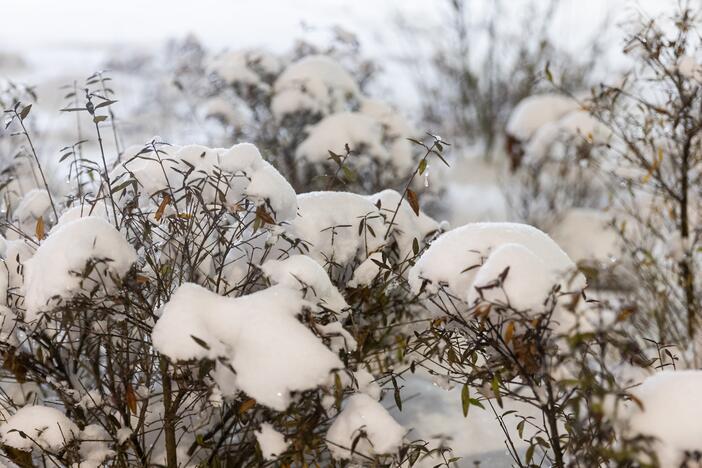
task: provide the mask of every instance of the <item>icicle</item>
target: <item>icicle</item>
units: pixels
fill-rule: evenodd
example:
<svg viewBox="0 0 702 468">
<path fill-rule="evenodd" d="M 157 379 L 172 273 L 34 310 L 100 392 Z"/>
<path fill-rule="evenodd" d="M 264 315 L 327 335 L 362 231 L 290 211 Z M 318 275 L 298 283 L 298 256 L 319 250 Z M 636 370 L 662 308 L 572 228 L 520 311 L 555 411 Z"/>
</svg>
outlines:
<svg viewBox="0 0 702 468">
<path fill-rule="evenodd" d="M 429 177 L 428 179 L 429 173 L 429 167 L 427 164 L 427 166 L 424 173 L 424 187 L 427 188 L 429 187 Z"/>
</svg>

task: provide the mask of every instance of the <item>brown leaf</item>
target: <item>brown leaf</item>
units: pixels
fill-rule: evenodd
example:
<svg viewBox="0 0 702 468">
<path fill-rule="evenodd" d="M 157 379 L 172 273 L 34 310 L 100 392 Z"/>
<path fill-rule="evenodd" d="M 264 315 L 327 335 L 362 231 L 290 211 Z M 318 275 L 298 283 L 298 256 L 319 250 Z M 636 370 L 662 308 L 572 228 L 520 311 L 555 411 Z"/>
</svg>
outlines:
<svg viewBox="0 0 702 468">
<path fill-rule="evenodd" d="M 507 324 L 505 332 L 505 343 L 509 344 L 513 337 L 515 329 L 515 326 L 514 321 L 509 321 Z"/>
<path fill-rule="evenodd" d="M 136 396 L 131 384 L 127 383 L 126 388 L 126 402 L 128 407 L 132 414 L 136 415 L 137 409 L 137 401 Z"/>
<path fill-rule="evenodd" d="M 410 189 L 407 189 L 406 196 L 407 200 L 415 214 L 419 217 L 419 204 L 417 194 Z"/>
<path fill-rule="evenodd" d="M 252 408 L 257 404 L 256 400 L 252 398 L 247 400 L 242 403 L 239 409 L 239 414 L 243 414 Z"/>
<path fill-rule="evenodd" d="M 169 203 L 171 200 L 171 198 L 167 193 L 164 197 L 155 214 L 155 217 L 156 221 L 160 221 L 162 217 L 166 207 Z"/>
<path fill-rule="evenodd" d="M 275 221 L 273 217 L 268 213 L 263 205 L 259 205 L 256 210 L 256 217 L 262 221 L 269 224 L 275 224 Z"/>
<path fill-rule="evenodd" d="M 44 222 L 43 217 L 40 216 L 37 220 L 35 231 L 36 236 L 38 240 L 43 240 L 45 236 L 45 226 Z"/>
</svg>

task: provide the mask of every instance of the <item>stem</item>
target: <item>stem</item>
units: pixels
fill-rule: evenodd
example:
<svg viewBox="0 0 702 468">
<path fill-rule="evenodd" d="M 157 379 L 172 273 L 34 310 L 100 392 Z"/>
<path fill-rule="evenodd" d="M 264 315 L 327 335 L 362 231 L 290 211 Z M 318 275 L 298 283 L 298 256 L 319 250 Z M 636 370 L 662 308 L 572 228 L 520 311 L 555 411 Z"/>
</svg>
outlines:
<svg viewBox="0 0 702 468">
<path fill-rule="evenodd" d="M 115 221 L 115 225 L 118 230 L 119 228 L 119 221 L 117 215 L 117 210 L 112 193 L 111 188 L 111 184 L 109 176 L 109 172 L 107 164 L 102 140 L 98 122 L 95 122 L 95 126 L 97 134 L 101 155 L 103 165 L 104 169 L 104 178 L 107 188 L 107 195 L 110 199 L 113 211 Z"/>
<path fill-rule="evenodd" d="M 32 141 L 20 115 L 19 115 L 16 110 L 14 112 L 16 117 L 20 124 L 23 132 L 28 142 L 42 179 L 42 181 L 49 197 L 50 203 L 56 220 L 58 220 L 58 214 L 54 202 L 53 197 L 50 190 L 43 170 L 36 151 Z"/>
<path fill-rule="evenodd" d="M 172 403 L 172 390 L 170 377 L 168 373 L 168 363 L 164 357 L 160 357 L 160 365 L 162 378 L 164 413 L 164 435 L 166 451 L 166 463 L 168 468 L 177 468 L 178 464 L 177 457 L 177 446 L 175 428 L 175 412 Z"/>
</svg>

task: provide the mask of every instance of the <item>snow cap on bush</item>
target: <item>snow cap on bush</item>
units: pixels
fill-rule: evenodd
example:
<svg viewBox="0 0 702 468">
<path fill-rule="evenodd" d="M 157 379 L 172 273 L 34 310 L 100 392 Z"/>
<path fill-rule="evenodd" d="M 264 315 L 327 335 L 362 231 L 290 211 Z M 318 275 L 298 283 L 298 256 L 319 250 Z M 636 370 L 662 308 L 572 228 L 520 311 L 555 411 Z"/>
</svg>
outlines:
<svg viewBox="0 0 702 468">
<path fill-rule="evenodd" d="M 409 272 L 409 282 L 417 293 L 425 282 L 428 291 L 437 292 L 444 285 L 448 292 L 471 303 L 479 299 L 479 291 L 487 292 L 484 288 L 497 279 L 506 268 L 511 267 L 500 288 L 495 288 L 487 299 L 496 299 L 499 294 L 503 302 L 508 298 L 517 309 L 534 309 L 547 298 L 552 287 L 558 284 L 565 291 L 577 291 L 585 287 L 585 279 L 570 259 L 550 237 L 532 226 L 514 223 L 472 223 L 445 233 L 436 239 Z"/>
<path fill-rule="evenodd" d="M 152 337 L 155 349 L 175 360 L 212 359 L 225 358 L 234 370 L 235 374 L 219 364 L 215 377 L 225 395 L 231 395 L 241 390 L 262 404 L 283 411 L 291 401 L 290 392 L 308 390 L 329 383 L 332 370 L 344 368 L 341 360 L 296 318 L 309 303 L 303 295 L 304 286 L 287 278 L 285 272 L 294 272 L 316 284 L 324 283 L 318 278 L 322 268 L 313 261 L 305 262 L 294 256 L 289 260 L 268 265 L 264 270 L 272 271 L 274 266 L 281 269 L 274 274 L 282 283 L 252 294 L 232 299 L 220 296 L 194 284 L 181 285 L 166 306 L 153 331 Z M 326 302 L 338 306 L 341 298 L 324 286 L 316 295 L 327 293 Z"/>
<path fill-rule="evenodd" d="M 35 254 L 25 262 L 25 282 L 24 286 L 26 311 L 25 320 L 29 322 L 36 320 L 52 298 L 59 296 L 66 299 L 83 288 L 81 275 L 89 261 L 95 261 L 95 270 L 99 271 L 101 276 L 109 285 L 110 275 L 123 276 L 137 259 L 137 254 L 121 233 L 105 220 L 97 217 L 85 217 L 70 222 L 53 231 L 40 245 Z"/>
</svg>

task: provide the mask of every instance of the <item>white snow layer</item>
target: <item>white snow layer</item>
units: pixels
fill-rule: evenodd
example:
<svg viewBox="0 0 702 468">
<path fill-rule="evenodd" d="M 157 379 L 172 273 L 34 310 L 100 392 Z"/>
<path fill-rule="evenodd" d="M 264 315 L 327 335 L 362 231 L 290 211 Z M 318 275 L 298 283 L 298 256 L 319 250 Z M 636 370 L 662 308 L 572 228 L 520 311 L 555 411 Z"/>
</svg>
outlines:
<svg viewBox="0 0 702 468">
<path fill-rule="evenodd" d="M 58 297 L 67 298 L 81 288 L 81 274 L 89 261 L 96 261 L 96 267 L 89 277 L 94 278 L 97 273 L 109 284 L 110 275 L 123 276 L 137 259 L 136 252 L 119 231 L 101 217 L 86 217 L 69 222 L 55 230 L 43 241 L 33 256 L 25 262 L 25 281 L 24 285 L 26 314 L 24 319 L 28 322 L 36 320 L 52 298 Z"/>
<path fill-rule="evenodd" d="M 579 290 L 585 286 L 585 278 L 579 273 L 575 273 L 576 267 L 572 261 L 549 236 L 532 226 L 514 223 L 476 223 L 466 225 L 443 234 L 434 241 L 409 272 L 409 281 L 415 291 L 419 291 L 423 282 L 427 281 L 427 291 L 436 292 L 443 286 L 452 294 L 472 304 L 479 299 L 479 289 L 495 281 L 506 268 L 511 267 L 502 286 L 491 291 L 483 289 L 486 300 L 509 301 L 516 309 L 536 309 L 546 299 L 553 285 L 560 284 L 565 291 Z"/>
<path fill-rule="evenodd" d="M 577 110 L 579 106 L 576 101 L 566 96 L 551 94 L 540 94 L 530 96 L 524 99 L 519 103 L 510 116 L 506 128 L 506 133 L 521 141 L 529 140 L 537 129 L 541 128 L 545 124 L 557 120 L 566 114 L 571 111 Z"/>
<path fill-rule="evenodd" d="M 259 430 L 255 431 L 255 435 L 263 456 L 267 460 L 272 460 L 286 451 L 288 445 L 285 441 L 284 435 L 274 429 L 272 425 L 268 423 L 262 423 Z"/>
<path fill-rule="evenodd" d="M 286 115 L 294 113 L 307 111 L 324 115 L 345 110 L 349 100 L 357 97 L 360 92 L 354 79 L 341 65 L 329 57 L 320 55 L 312 55 L 303 58 L 289 66 L 274 83 L 274 94 L 271 106 L 274 115 L 278 118 L 282 118 Z"/>
<path fill-rule="evenodd" d="M 278 222 L 294 217 L 297 208 L 295 191 L 283 176 L 262 157 L 255 145 L 248 143 L 233 145 L 230 149 L 215 149 L 197 145 L 190 145 L 178 149 L 170 148 L 166 155 L 159 155 L 149 152 L 124 162 L 113 171 L 111 179 L 115 185 L 119 185 L 131 177 L 138 181 L 143 205 L 147 205 L 150 198 L 157 193 L 167 191 L 169 186 L 176 190 L 183 185 L 183 172 L 192 169 L 187 181 L 192 183 L 209 176 L 212 181 L 216 180 L 220 190 L 225 193 L 226 201 L 233 204 L 246 197 L 258 205 L 269 204 Z M 203 198 L 208 202 L 215 202 L 219 200 L 213 187 L 203 184 Z M 227 177 L 218 177 L 217 169 L 224 172 Z"/>
<path fill-rule="evenodd" d="M 29 451 L 38 446 L 43 449 L 51 451 L 59 451 L 78 436 L 80 432 L 77 426 L 58 409 L 42 406 L 25 406 L 12 415 L 0 428 L 0 438 L 3 444 L 24 451 Z"/>
<path fill-rule="evenodd" d="M 312 261 L 305 263 L 299 258 L 294 258 L 263 267 L 265 271 L 276 271 L 274 275 L 282 283 L 244 297 L 230 298 L 220 296 L 194 284 L 185 284 L 178 288 L 154 328 L 152 337 L 155 348 L 172 359 L 178 360 L 226 358 L 236 374 L 219 365 L 215 378 L 225 395 L 231 395 L 240 390 L 265 405 L 283 411 L 291 401 L 290 392 L 308 390 L 329 383 L 332 370 L 344 368 L 338 357 L 296 317 L 311 302 L 305 299 L 305 286 L 291 280 L 287 275 L 297 272 L 301 278 L 320 284 L 319 275 L 324 273 L 320 266 Z M 322 288 L 316 295 L 327 293 L 325 297 L 317 297 L 318 302 L 341 306 L 340 297 L 328 288 Z"/>
<path fill-rule="evenodd" d="M 351 449 L 357 437 L 360 437 L 354 449 L 354 453 L 370 457 L 377 455 L 394 453 L 399 449 L 406 431 L 401 425 L 397 423 L 382 405 L 372 397 L 362 393 L 352 395 L 346 402 L 343 409 L 332 424 L 327 433 L 327 444 L 333 457 L 339 459 L 347 459 L 352 458 Z"/>
<path fill-rule="evenodd" d="M 702 407 L 698 403 L 698 397 L 702 391 L 702 370 L 684 370 L 680 371 L 663 371 L 645 379 L 641 385 L 633 390 L 633 394 L 639 399 L 643 406 L 643 410 L 631 404 L 629 424 L 633 433 L 653 436 L 658 439 L 654 446 L 662 467 L 682 466 L 685 451 L 702 451 Z"/>
</svg>

